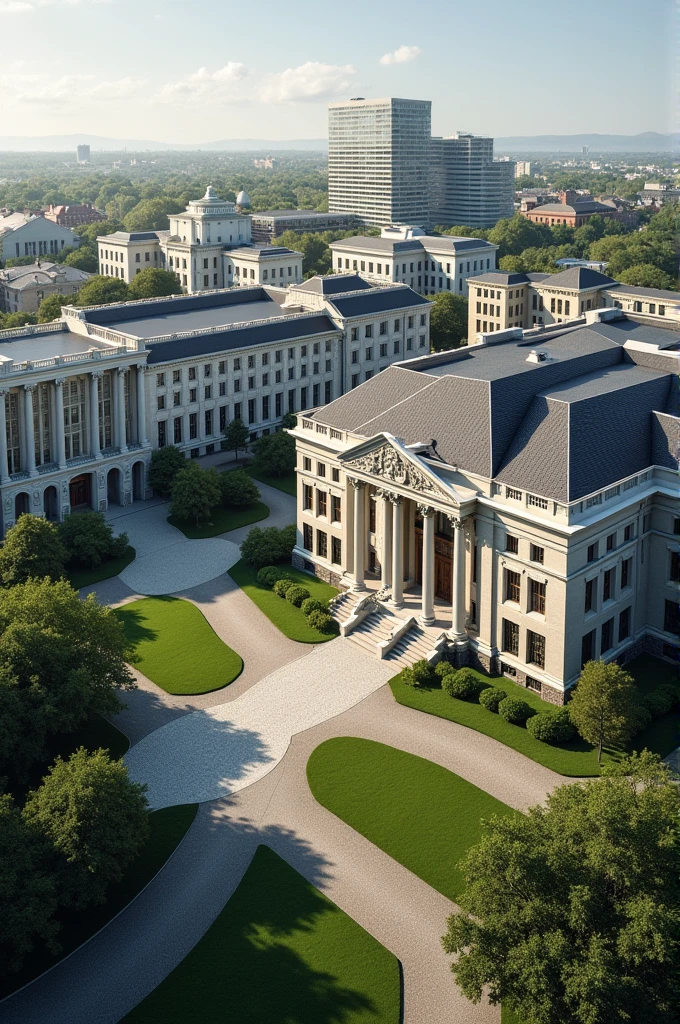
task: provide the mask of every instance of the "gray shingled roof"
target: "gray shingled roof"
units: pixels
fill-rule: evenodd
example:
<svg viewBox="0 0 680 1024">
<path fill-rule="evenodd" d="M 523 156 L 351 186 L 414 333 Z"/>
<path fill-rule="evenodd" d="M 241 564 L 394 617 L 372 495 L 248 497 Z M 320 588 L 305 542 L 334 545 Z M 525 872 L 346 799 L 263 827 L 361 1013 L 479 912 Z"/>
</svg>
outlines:
<svg viewBox="0 0 680 1024">
<path fill-rule="evenodd" d="M 324 295 L 333 295 L 351 291 L 372 289 L 373 285 L 356 274 L 343 275 L 315 276 L 309 279 L 302 284 L 294 287 L 298 290 Z"/>
<path fill-rule="evenodd" d="M 576 201 L 572 204 L 550 203 L 537 206 L 530 212 L 535 213 L 539 211 L 556 214 L 565 213 L 588 214 L 590 215 L 598 213 L 611 213 L 611 207 L 605 204 L 592 200 L 585 200 L 583 201 Z"/>
<path fill-rule="evenodd" d="M 572 267 L 553 275 L 550 275 L 543 283 L 551 287 L 557 287 L 572 290 L 578 290 L 609 286 L 614 283 L 612 278 L 586 267 Z"/>
<path fill-rule="evenodd" d="M 369 315 L 384 312 L 396 311 L 416 306 L 430 306 L 430 301 L 408 287 L 399 287 L 392 289 L 371 289 L 360 295 L 332 299 L 332 304 L 341 316 L 349 318 Z"/>
<path fill-rule="evenodd" d="M 616 289 L 617 293 L 627 294 L 633 296 L 640 296 L 646 298 L 654 298 L 663 299 L 680 304 L 680 293 L 668 290 L 649 288 L 632 286 L 613 281 L 608 289 Z"/>
</svg>

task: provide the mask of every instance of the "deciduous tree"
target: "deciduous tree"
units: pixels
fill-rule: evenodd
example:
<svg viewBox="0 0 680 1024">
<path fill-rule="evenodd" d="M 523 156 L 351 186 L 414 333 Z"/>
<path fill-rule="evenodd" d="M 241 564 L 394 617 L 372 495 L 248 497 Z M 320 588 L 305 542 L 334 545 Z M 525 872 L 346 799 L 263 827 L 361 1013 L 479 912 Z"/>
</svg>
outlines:
<svg viewBox="0 0 680 1024">
<path fill-rule="evenodd" d="M 201 519 L 206 519 L 220 502 L 222 493 L 218 473 L 214 468 L 203 469 L 194 462 L 190 462 L 178 472 L 173 480 L 171 510 L 172 515 L 182 520 L 193 520 L 198 525 Z"/>
<path fill-rule="evenodd" d="M 173 273 L 162 269 L 149 268 L 142 271 L 133 278 L 128 288 L 129 299 L 139 299 L 171 295 L 181 293 L 181 287 Z"/>
<path fill-rule="evenodd" d="M 73 300 L 72 296 L 67 297 L 60 294 L 51 294 L 42 300 L 38 309 L 38 314 L 37 319 L 39 323 L 49 322 L 61 318 L 61 307 L 65 305 L 71 304 Z"/>
<path fill-rule="evenodd" d="M 31 577 L 41 579 L 47 577 L 55 581 L 64 576 L 64 569 L 68 556 L 60 538 L 57 527 L 46 519 L 29 514 L 22 514 L 14 526 L 7 531 L 5 541 L 0 550 L 0 577 L 3 586 L 8 587 L 25 582 Z"/>
<path fill-rule="evenodd" d="M 125 282 L 120 279 L 96 275 L 79 290 L 75 299 L 75 304 L 82 307 L 94 305 L 122 302 L 128 298 L 128 288 Z"/>
<path fill-rule="evenodd" d="M 177 472 L 186 466 L 187 461 L 180 449 L 174 446 L 166 446 L 156 450 L 152 453 L 149 480 L 153 490 L 162 495 L 169 495 L 172 489 L 172 484 Z"/>
<path fill-rule="evenodd" d="M 224 436 L 224 448 L 228 451 L 234 451 L 236 460 L 238 457 L 238 451 L 242 448 L 245 450 L 249 435 L 248 427 L 239 419 L 235 419 L 227 424 Z"/>
<path fill-rule="evenodd" d="M 638 708 L 634 684 L 631 676 L 615 663 L 605 663 L 601 661 L 590 661 L 584 666 L 569 705 L 570 717 L 581 737 L 598 748 L 598 763 L 604 745 L 617 746 L 627 741 L 635 732 L 638 719 Z"/>
<path fill-rule="evenodd" d="M 272 434 L 262 436 L 255 444 L 254 448 L 256 465 L 260 471 L 266 475 L 277 477 L 290 474 L 294 471 L 296 459 L 295 442 L 293 437 L 285 431 L 279 431 Z"/>
<path fill-rule="evenodd" d="M 427 296 L 433 303 L 430 318 L 430 339 L 433 350 L 437 352 L 457 348 L 467 336 L 468 320 L 468 302 L 465 297 L 446 292 L 442 292 L 433 296 Z"/>
</svg>

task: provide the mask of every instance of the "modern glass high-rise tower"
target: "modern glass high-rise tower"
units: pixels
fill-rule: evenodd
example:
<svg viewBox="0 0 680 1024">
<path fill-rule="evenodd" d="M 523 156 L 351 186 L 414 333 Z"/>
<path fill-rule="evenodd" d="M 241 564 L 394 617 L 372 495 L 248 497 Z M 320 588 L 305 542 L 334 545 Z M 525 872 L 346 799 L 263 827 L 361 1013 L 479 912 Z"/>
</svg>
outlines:
<svg viewBox="0 0 680 1024">
<path fill-rule="evenodd" d="M 431 102 L 396 98 L 369 100 L 357 98 L 348 101 L 331 103 L 329 107 L 329 177 L 328 194 L 329 212 L 353 214 L 369 225 L 387 225 L 397 223 L 426 225 L 430 222 L 428 206 L 429 186 L 429 161 L 431 130 Z"/>
<path fill-rule="evenodd" d="M 514 212 L 514 162 L 493 161 L 493 139 L 465 133 L 457 133 L 449 137 L 436 137 L 431 140 L 430 214 L 432 223 L 445 226 L 464 225 L 475 227 L 494 226 L 499 219 L 512 216 Z"/>
</svg>

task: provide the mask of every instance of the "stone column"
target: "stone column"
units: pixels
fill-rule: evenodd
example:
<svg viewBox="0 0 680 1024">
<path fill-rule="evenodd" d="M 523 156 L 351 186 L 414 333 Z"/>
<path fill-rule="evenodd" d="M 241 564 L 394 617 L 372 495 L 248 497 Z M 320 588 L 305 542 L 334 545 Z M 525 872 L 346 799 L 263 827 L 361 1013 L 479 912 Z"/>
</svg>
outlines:
<svg viewBox="0 0 680 1024">
<path fill-rule="evenodd" d="M 378 490 L 378 496 L 383 500 L 383 536 L 381 556 L 381 582 L 383 588 L 390 586 L 392 577 L 392 506 L 391 495 L 387 492 L 383 490 Z"/>
<path fill-rule="evenodd" d="M 352 586 L 352 591 L 361 591 L 365 589 L 364 578 L 364 552 L 366 539 L 365 534 L 365 518 L 364 514 L 365 492 L 365 482 L 351 477 L 347 479 L 354 490 L 354 515 L 353 530 L 354 552 L 354 582 Z"/>
<path fill-rule="evenodd" d="M 116 376 L 116 394 L 115 425 L 116 447 L 120 448 L 121 452 L 127 451 L 125 420 L 125 378 L 126 368 L 121 367 L 117 369 Z"/>
<path fill-rule="evenodd" d="M 94 371 L 90 373 L 89 384 L 90 416 L 90 447 L 93 458 L 98 459 L 102 458 L 101 452 L 99 424 L 100 419 L 99 414 L 99 382 L 103 375 L 103 371 Z"/>
<path fill-rule="evenodd" d="M 54 380 L 55 390 L 56 452 L 59 469 L 62 470 L 66 468 L 65 447 L 64 403 L 63 388 L 65 382 L 64 378 Z"/>
<path fill-rule="evenodd" d="M 392 496 L 393 510 L 392 565 L 392 605 L 396 608 L 403 608 L 403 498 L 399 495 Z"/>
<path fill-rule="evenodd" d="M 143 445 L 148 445 L 146 417 L 145 382 L 145 365 L 139 364 L 137 367 L 137 442 Z M 170 390 L 167 394 L 171 395 Z"/>
<path fill-rule="evenodd" d="M 423 519 L 422 582 L 422 605 L 421 620 L 422 624 L 428 626 L 433 625 L 435 621 L 434 608 L 434 585 L 435 555 L 434 508 L 420 505 L 419 510 Z"/>
<path fill-rule="evenodd" d="M 467 639 L 467 634 L 465 628 L 465 534 L 463 522 L 459 519 L 452 519 L 454 534 L 452 575 L 452 628 L 451 633 L 453 640 L 457 643 L 464 643 Z"/>
<path fill-rule="evenodd" d="M 37 476 L 35 453 L 35 442 L 33 397 L 35 390 L 35 385 L 24 385 L 25 438 L 26 438 L 24 463 L 25 469 L 32 477 Z"/>
<path fill-rule="evenodd" d="M 6 397 L 9 392 L 5 389 L 0 390 L 0 486 L 9 483 L 10 479 L 8 463 L 7 436 L 6 417 Z"/>
</svg>

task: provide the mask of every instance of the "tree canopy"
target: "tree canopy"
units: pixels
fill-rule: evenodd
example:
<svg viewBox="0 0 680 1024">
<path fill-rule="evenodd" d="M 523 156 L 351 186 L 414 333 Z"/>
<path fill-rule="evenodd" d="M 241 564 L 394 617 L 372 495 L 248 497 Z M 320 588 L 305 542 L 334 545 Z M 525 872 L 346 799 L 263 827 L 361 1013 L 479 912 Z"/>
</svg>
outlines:
<svg viewBox="0 0 680 1024">
<path fill-rule="evenodd" d="M 296 460 L 295 442 L 292 436 L 284 431 L 279 431 L 272 434 L 264 435 L 256 441 L 254 448 L 257 467 L 266 475 L 277 477 L 290 474 L 294 471 Z"/>
<path fill-rule="evenodd" d="M 525 1024 L 673 1024 L 680 994 L 677 966 L 680 961 L 680 864 L 678 852 L 679 795 L 667 767 L 647 751 L 604 769 L 604 778 L 559 787 L 550 794 L 545 805 L 531 808 L 527 815 L 497 817 L 488 822 L 483 840 L 469 851 L 462 865 L 466 888 L 458 901 L 461 909 L 449 918 L 443 949 L 456 957 L 451 969 L 466 998 L 478 1003 L 486 991 L 492 1003 L 501 1002 Z"/>
<path fill-rule="evenodd" d="M 175 446 L 168 445 L 152 452 L 149 476 L 149 482 L 154 491 L 164 496 L 171 492 L 173 480 L 178 472 L 187 465 L 187 461 L 181 450 Z"/>
<path fill-rule="evenodd" d="M 225 431 L 223 444 L 226 451 L 234 451 L 236 459 L 241 448 L 245 450 L 249 437 L 249 431 L 247 426 L 239 419 L 234 419 L 228 423 Z"/>
<path fill-rule="evenodd" d="M 583 668 L 569 704 L 570 717 L 581 737 L 598 748 L 598 763 L 601 759 L 603 745 L 618 746 L 627 741 L 635 733 L 638 722 L 639 710 L 633 678 L 614 662 L 590 661 Z"/>
<path fill-rule="evenodd" d="M 130 299 L 139 299 L 177 294 L 181 293 L 181 288 L 174 274 L 166 270 L 154 268 L 149 268 L 142 271 L 133 278 L 128 287 L 128 295 Z"/>
<path fill-rule="evenodd" d="M 80 289 L 75 298 L 75 304 L 81 307 L 111 303 L 122 302 L 128 298 L 128 287 L 123 280 L 106 276 L 96 275 L 91 279 Z"/>
<path fill-rule="evenodd" d="M 426 296 L 433 302 L 430 317 L 430 338 L 432 349 L 437 352 L 457 348 L 467 336 L 468 322 L 468 301 L 465 297 L 447 292 L 441 292 L 435 295 Z"/>
<path fill-rule="evenodd" d="M 43 299 L 38 309 L 37 322 L 40 323 L 48 322 L 61 318 L 61 307 L 72 303 L 72 297 L 54 293 Z"/>
<path fill-rule="evenodd" d="M 45 577 L 55 580 L 63 578 L 67 554 L 55 525 L 44 518 L 28 514 L 20 515 L 16 524 L 7 531 L 4 543 L 0 549 L 0 579 L 4 588 L 25 582 L 31 577 L 41 579 Z"/>
<path fill-rule="evenodd" d="M 194 520 L 197 526 L 201 519 L 207 519 L 215 507 L 220 503 L 222 495 L 219 476 L 214 467 L 203 469 L 194 462 L 190 461 L 175 475 L 172 486 L 171 514 L 181 520 Z"/>
</svg>

